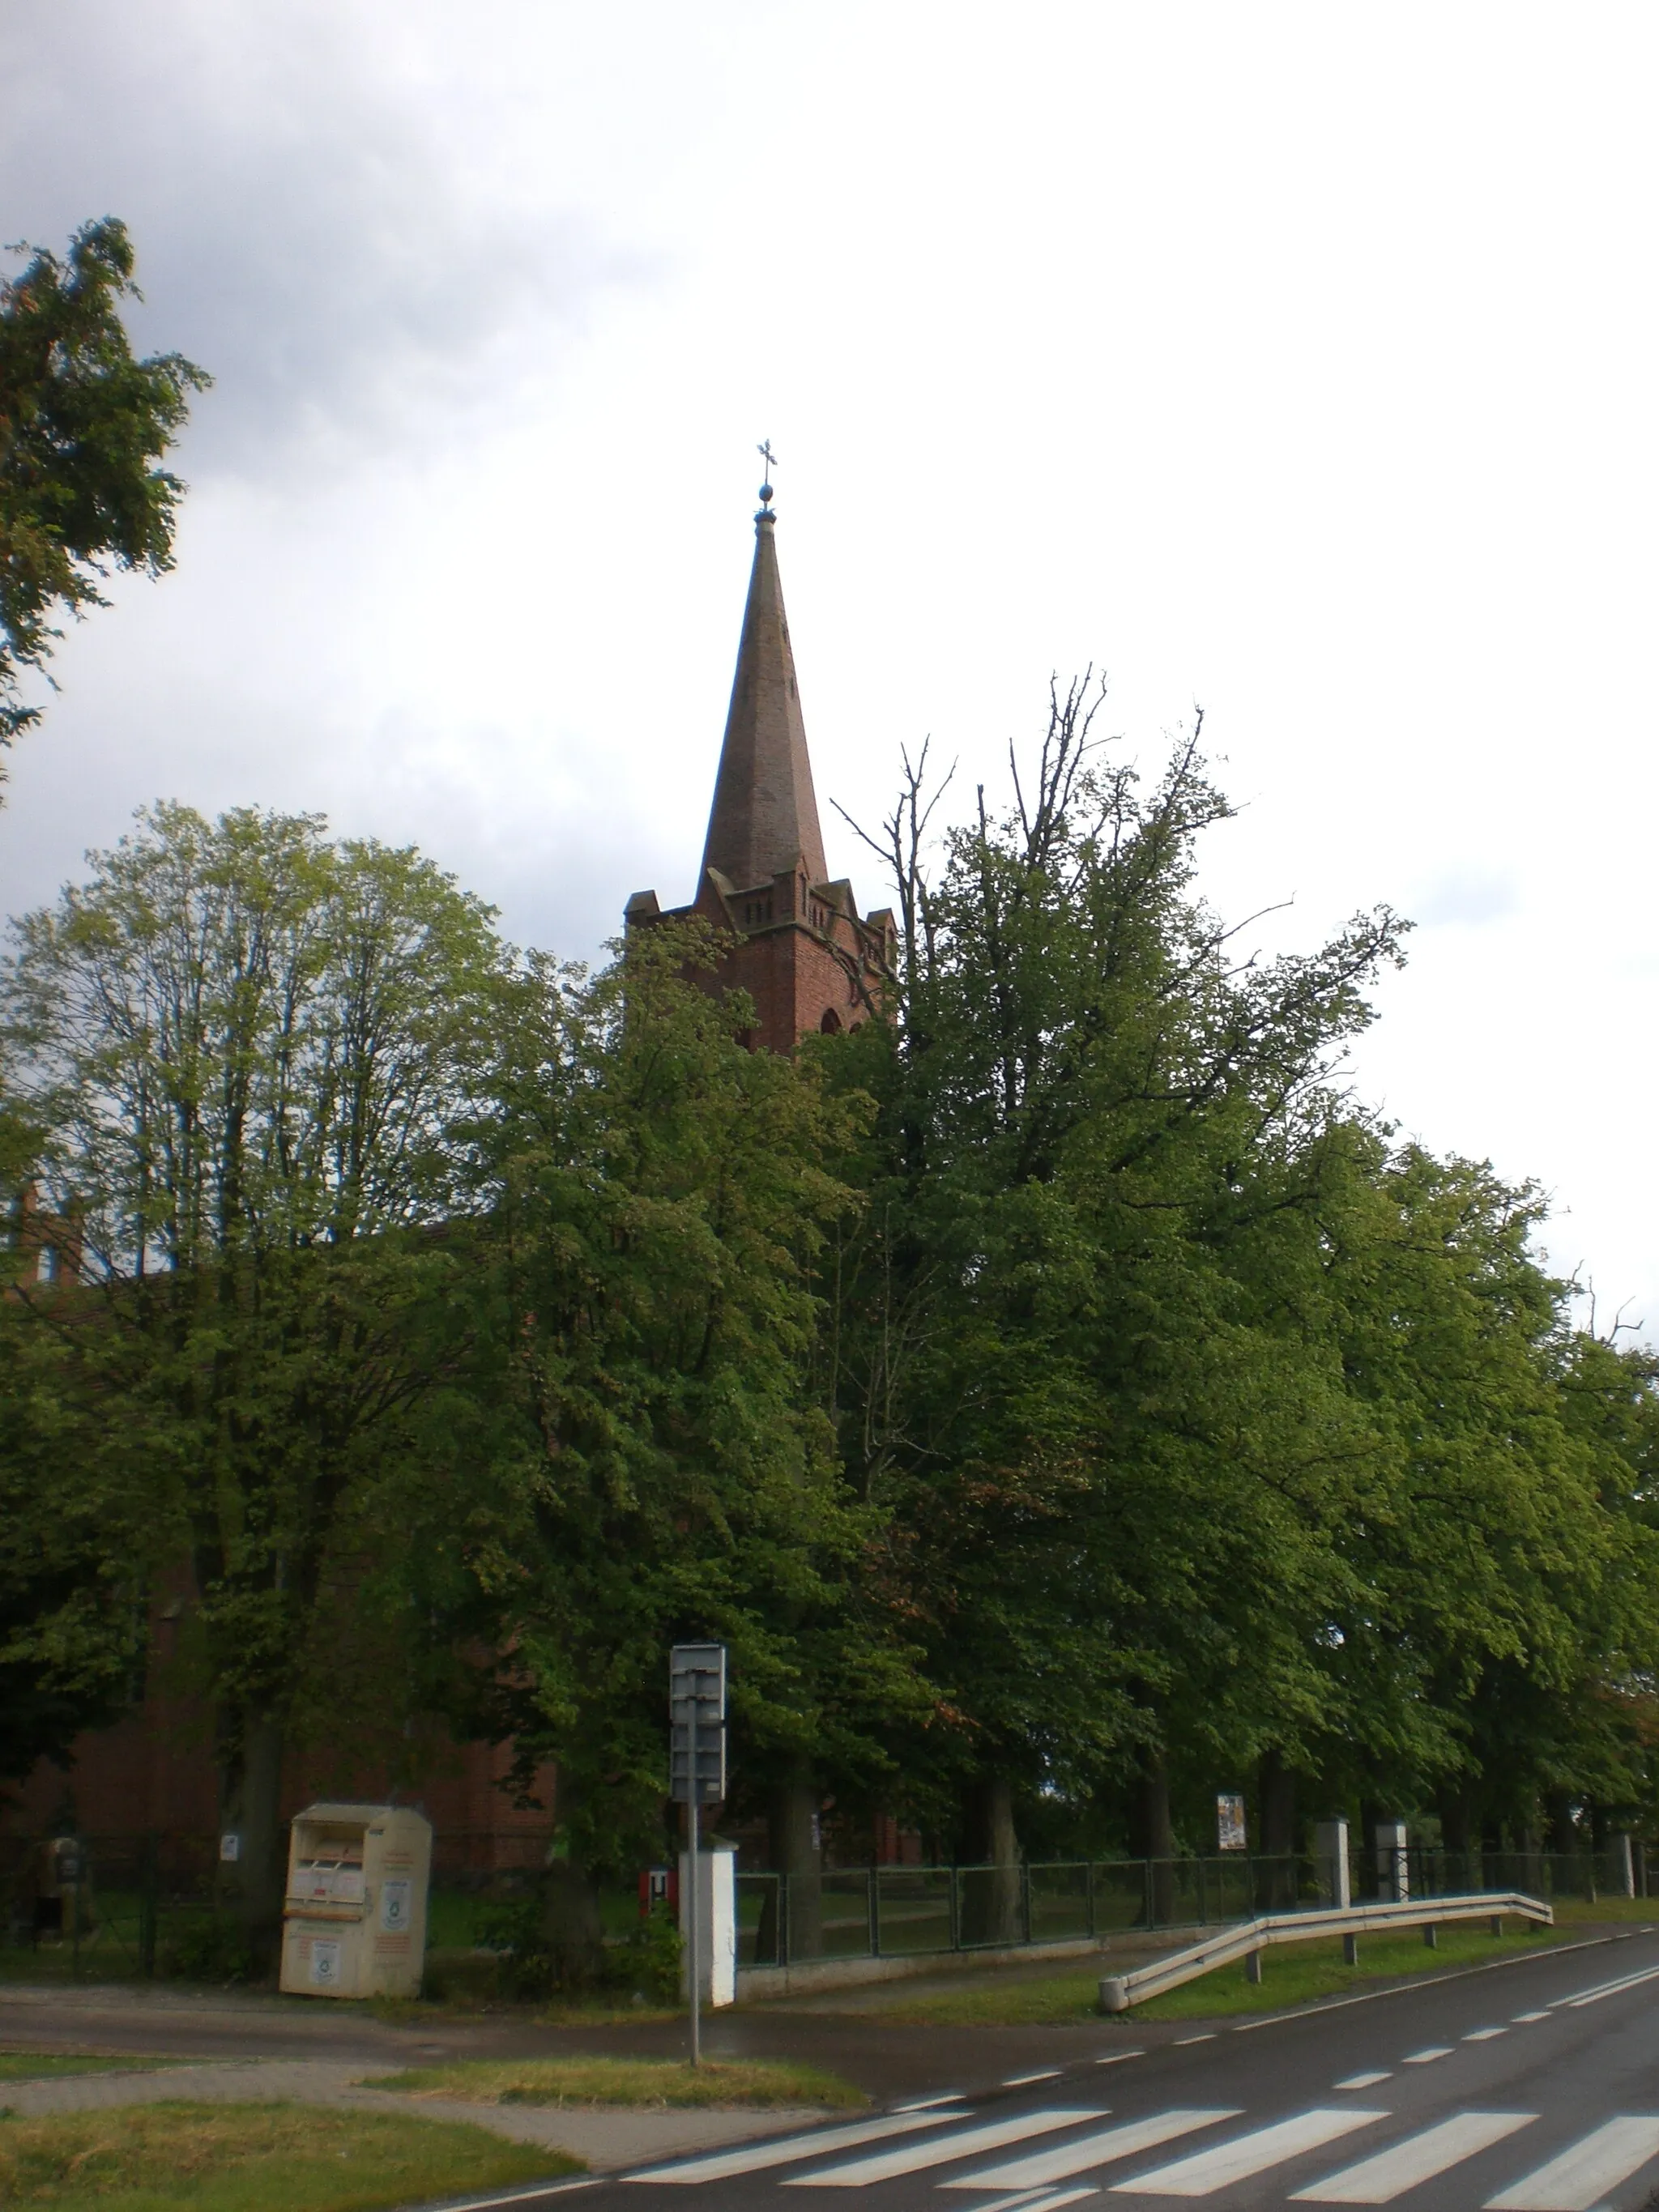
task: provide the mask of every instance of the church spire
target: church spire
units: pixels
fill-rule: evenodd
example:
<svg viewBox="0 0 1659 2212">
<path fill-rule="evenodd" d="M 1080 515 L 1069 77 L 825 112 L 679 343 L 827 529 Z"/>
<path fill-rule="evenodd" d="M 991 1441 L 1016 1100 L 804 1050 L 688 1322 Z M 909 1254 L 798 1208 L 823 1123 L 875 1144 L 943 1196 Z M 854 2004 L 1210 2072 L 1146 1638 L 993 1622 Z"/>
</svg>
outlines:
<svg viewBox="0 0 1659 2212">
<path fill-rule="evenodd" d="M 703 869 L 715 868 L 735 889 L 749 888 L 791 871 L 803 859 L 809 883 L 823 883 L 827 871 L 778 567 L 769 443 L 763 450 L 769 465 L 756 523 L 757 539 L 733 684 L 703 856 Z"/>
</svg>

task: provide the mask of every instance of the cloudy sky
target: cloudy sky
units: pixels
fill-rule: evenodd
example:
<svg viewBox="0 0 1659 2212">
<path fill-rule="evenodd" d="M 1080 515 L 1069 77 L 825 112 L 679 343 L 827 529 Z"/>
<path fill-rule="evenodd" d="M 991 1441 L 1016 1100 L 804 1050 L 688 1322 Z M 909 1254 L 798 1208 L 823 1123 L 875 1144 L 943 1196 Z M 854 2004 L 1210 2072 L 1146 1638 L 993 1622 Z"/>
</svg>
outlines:
<svg viewBox="0 0 1659 2212">
<path fill-rule="evenodd" d="M 58 245 L 88 216 L 123 215 L 140 251 L 140 334 L 213 370 L 179 464 L 191 484 L 173 578 L 131 586 L 64 643 L 49 720 L 17 750 L 0 833 L 0 908 L 40 902 L 154 797 L 324 810 L 340 830 L 417 842 L 497 904 L 515 939 L 591 956 L 636 887 L 691 895 L 749 558 L 757 439 L 775 443 L 781 556 L 821 794 L 872 818 L 890 794 L 899 747 L 929 733 L 969 786 L 1039 721 L 1050 670 L 1108 669 L 1113 729 L 1149 764 L 1198 703 L 1241 817 L 1212 839 L 1206 883 L 1229 913 L 1290 902 L 1261 927 L 1273 944 L 1308 943 L 1357 908 L 1389 900 L 1420 925 L 1354 1072 L 1406 1130 L 1552 1191 L 1552 1257 L 1659 1334 L 1659 1188 L 1653 1175 L 1656 455 L 1654 12 L 1638 5 L 1289 4 L 803 0 L 0 0 L 0 236 Z M 830 859 L 876 905 L 883 889 L 825 805 Z"/>
</svg>

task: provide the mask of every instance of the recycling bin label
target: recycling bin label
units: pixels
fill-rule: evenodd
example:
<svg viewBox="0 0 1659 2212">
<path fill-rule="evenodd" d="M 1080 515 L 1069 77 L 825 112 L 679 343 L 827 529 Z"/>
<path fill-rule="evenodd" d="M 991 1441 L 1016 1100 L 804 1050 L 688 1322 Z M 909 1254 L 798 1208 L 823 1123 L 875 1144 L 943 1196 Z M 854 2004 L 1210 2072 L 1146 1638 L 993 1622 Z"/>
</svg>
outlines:
<svg viewBox="0 0 1659 2212">
<path fill-rule="evenodd" d="M 380 1911 L 380 1928 L 386 1932 L 405 1932 L 411 1927 L 413 1881 L 407 1877 L 386 1879 L 381 1884 Z"/>
<path fill-rule="evenodd" d="M 338 1938 L 312 1938 L 309 1966 L 309 1978 L 313 1986 L 324 1989 L 337 1987 L 341 1980 L 342 1944 Z"/>
</svg>

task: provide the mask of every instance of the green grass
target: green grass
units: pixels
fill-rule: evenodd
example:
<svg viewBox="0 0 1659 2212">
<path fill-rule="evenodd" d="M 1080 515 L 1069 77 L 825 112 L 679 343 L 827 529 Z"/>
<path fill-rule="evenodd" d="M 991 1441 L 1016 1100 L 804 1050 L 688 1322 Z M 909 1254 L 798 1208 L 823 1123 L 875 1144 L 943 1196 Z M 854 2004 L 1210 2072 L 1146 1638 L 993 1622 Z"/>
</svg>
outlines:
<svg viewBox="0 0 1659 2212">
<path fill-rule="evenodd" d="M 471 2125 L 289 2105 L 223 2106 L 179 2102 L 42 2118 L 0 2119 L 0 2203 L 52 2207 L 57 2212 L 366 2212 L 584 2171 L 581 2162 L 556 2151 L 513 2143 Z"/>
<path fill-rule="evenodd" d="M 124 2055 L 75 2053 L 39 2053 L 0 2050 L 0 2082 L 34 2081 L 67 2075 L 123 2074 L 148 2071 L 187 2062 L 168 2057 L 156 2058 L 128 2057 Z"/>
<path fill-rule="evenodd" d="M 538 2060 L 459 2062 L 377 2077 L 365 2086 L 481 2103 L 592 2107 L 862 2107 L 868 2102 L 861 2092 L 838 2076 L 813 2066 L 784 2062 L 706 2062 L 696 2069 L 678 2060 L 579 2057 Z"/>
<path fill-rule="evenodd" d="M 1442 1929 L 1437 1950 L 1427 1950 L 1419 1931 L 1387 1937 L 1360 1936 L 1358 1967 L 1344 1966 L 1340 1938 L 1272 1948 L 1263 1954 L 1263 1980 L 1258 1986 L 1246 1981 L 1243 1964 L 1223 1968 L 1116 2017 L 1121 2021 L 1179 2021 L 1273 2011 L 1370 1987 L 1389 1978 L 1431 1973 L 1536 1950 L 1570 1936 L 1572 1930 L 1528 1929 L 1494 1938 L 1482 1926 Z M 1094 1961 L 1042 1978 L 988 1983 L 870 2006 L 864 2016 L 897 2025 L 1018 2025 L 1069 2023 L 1097 2017 L 1098 1982 L 1112 1967 L 1105 1954 Z"/>
</svg>

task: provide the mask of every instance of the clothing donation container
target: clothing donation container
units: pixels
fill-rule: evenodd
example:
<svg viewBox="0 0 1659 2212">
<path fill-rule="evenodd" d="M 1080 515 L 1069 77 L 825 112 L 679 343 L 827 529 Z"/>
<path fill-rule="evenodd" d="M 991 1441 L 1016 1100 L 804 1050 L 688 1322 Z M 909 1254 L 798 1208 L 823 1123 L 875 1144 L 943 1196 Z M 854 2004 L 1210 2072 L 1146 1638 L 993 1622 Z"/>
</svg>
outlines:
<svg viewBox="0 0 1659 2212">
<path fill-rule="evenodd" d="M 280 1980 L 283 1991 L 343 1997 L 417 1995 L 423 1967 L 432 1837 L 430 1822 L 414 1810 L 388 1806 L 322 1802 L 309 1807 L 292 1820 Z"/>
</svg>

